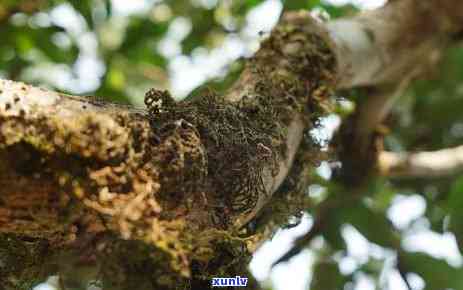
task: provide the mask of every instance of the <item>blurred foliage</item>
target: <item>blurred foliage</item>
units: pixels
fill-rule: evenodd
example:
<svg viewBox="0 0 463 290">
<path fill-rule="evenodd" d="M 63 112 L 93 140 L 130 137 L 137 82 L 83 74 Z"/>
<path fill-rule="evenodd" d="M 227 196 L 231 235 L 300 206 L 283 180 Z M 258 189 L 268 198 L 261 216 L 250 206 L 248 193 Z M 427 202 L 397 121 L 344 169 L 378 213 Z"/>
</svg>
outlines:
<svg viewBox="0 0 463 290">
<path fill-rule="evenodd" d="M 174 58 L 179 56 L 192 57 L 198 49 L 212 50 L 221 46 L 227 37 L 236 37 L 245 42 L 249 37 L 244 31 L 248 22 L 246 16 L 248 12 L 262 4 L 264 0 L 222 0 L 177 0 L 137 0 L 132 4 L 124 4 L 124 0 L 22 0 L 1 0 L 0 5 L 0 34 L 2 38 L 0 45 L 0 76 L 9 79 L 26 81 L 30 83 L 43 85 L 70 93 L 106 96 L 112 100 L 123 102 L 141 103 L 143 94 L 151 87 L 169 88 L 172 72 L 168 68 Z M 301 1 L 288 1 L 282 3 L 284 9 L 289 10 L 314 8 L 336 17 L 356 10 L 354 6 L 348 5 L 339 7 L 313 0 Z M 205 84 L 216 89 L 223 89 L 239 75 L 239 70 L 233 67 L 224 67 L 224 71 L 233 71 Z M 180 36 L 175 28 L 179 21 L 191 26 L 186 28 L 186 35 Z M 86 63 L 89 72 L 81 71 L 82 63 Z M 254 40 L 259 39 L 260 35 L 253 35 Z M 141 7 L 132 11 L 129 7 Z M 94 64 L 88 64 L 90 59 Z"/>
<path fill-rule="evenodd" d="M 143 94 L 151 87 L 168 88 L 173 77 L 171 67 L 175 59 L 186 58 L 190 60 L 200 51 L 209 52 L 221 46 L 228 37 L 236 37 L 244 43 L 251 40 L 245 31 L 249 21 L 247 14 L 262 4 L 265 0 L 137 0 L 133 7 L 144 3 L 141 9 L 133 11 L 120 4 L 125 0 L 50 0 L 0 0 L 0 77 L 43 85 L 70 93 L 102 96 L 114 101 L 141 103 Z M 385 289 L 384 272 L 398 270 L 399 259 L 402 273 L 416 273 L 426 282 L 426 289 L 463 289 L 462 266 L 449 265 L 445 260 L 421 251 L 410 252 L 403 248 L 401 242 L 425 222 L 425 229 L 440 233 L 453 232 L 461 249 L 463 245 L 463 176 L 432 180 L 396 180 L 380 179 L 374 180 L 362 199 L 342 203 L 324 224 L 322 248 L 315 250 L 317 258 L 313 267 L 313 277 L 310 288 L 316 290 L 342 289 L 345 285 L 353 285 L 362 274 L 375 282 L 378 289 Z M 392 132 L 386 139 L 386 147 L 390 150 L 430 150 L 463 144 L 463 49 L 458 45 L 447 50 L 443 63 L 422 80 L 416 82 L 400 100 L 387 124 Z M 349 271 L 341 270 L 341 260 L 350 257 L 348 240 L 343 234 L 346 225 L 350 225 L 368 241 L 395 254 L 376 257 L 372 254 Z M 387 212 L 399 195 L 404 196 L 421 195 L 428 205 L 423 216 L 413 220 L 403 228 L 395 228 Z M 333 5 L 320 0 L 281 0 L 283 10 L 309 9 L 322 18 L 334 18 L 355 13 L 360 9 L 352 5 Z M 202 85 L 192 92 L 193 97 L 206 88 L 223 91 L 236 79 L 242 68 L 242 60 L 224 67 L 224 73 L 217 77 L 207 76 Z M 309 214 L 317 212 L 317 205 L 325 198 L 336 198 L 341 194 L 329 180 L 320 184 L 324 194 L 315 198 Z M 178 23 L 182 23 L 182 29 L 178 30 Z M 258 40 L 260 36 L 256 34 L 253 39 Z"/>
</svg>

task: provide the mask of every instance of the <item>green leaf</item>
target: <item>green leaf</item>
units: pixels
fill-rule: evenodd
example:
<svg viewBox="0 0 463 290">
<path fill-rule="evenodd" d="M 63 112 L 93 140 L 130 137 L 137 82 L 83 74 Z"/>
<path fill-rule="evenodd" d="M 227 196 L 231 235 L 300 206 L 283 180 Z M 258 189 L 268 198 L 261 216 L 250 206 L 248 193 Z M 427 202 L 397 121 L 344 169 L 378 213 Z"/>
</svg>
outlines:
<svg viewBox="0 0 463 290">
<path fill-rule="evenodd" d="M 342 5 L 336 5 L 330 4 L 320 0 L 307 0 L 301 1 L 287 0 L 283 0 L 284 9 L 288 11 L 289 10 L 311 10 L 315 8 L 319 9 L 325 12 L 332 18 L 337 18 L 351 14 L 359 10 L 355 6 L 350 4 Z"/>
<path fill-rule="evenodd" d="M 376 212 L 360 203 L 355 206 L 348 209 L 344 214 L 345 222 L 352 225 L 370 241 L 384 247 L 396 248 L 399 243 L 399 240 L 394 232 L 391 224 L 384 214 Z"/>
<path fill-rule="evenodd" d="M 447 203 L 447 207 L 449 211 L 449 218 L 450 216 L 449 225 L 449 230 L 453 232 L 455 235 L 460 248 L 463 248 L 463 175 L 454 182 L 451 188 L 448 199 Z"/>
<path fill-rule="evenodd" d="M 250 0 L 246 1 L 234 1 L 232 5 L 232 10 L 233 14 L 243 15 L 247 13 L 250 10 L 263 2 L 263 0 Z"/>
<path fill-rule="evenodd" d="M 308 0 L 300 1 L 289 0 L 285 0 L 283 1 L 284 9 L 287 10 L 293 10 L 310 9 L 315 3 L 319 4 L 320 1 L 319 0 L 313 1 Z"/>
<path fill-rule="evenodd" d="M 189 54 L 196 48 L 202 46 L 206 46 L 208 40 L 213 32 L 217 34 L 221 32 L 224 33 L 224 31 L 219 29 L 219 24 L 215 20 L 214 14 L 214 10 L 197 10 L 196 13 L 189 16 L 190 19 L 193 24 L 192 30 L 185 38 L 182 42 L 182 50 L 184 54 Z"/>
<path fill-rule="evenodd" d="M 344 285 L 347 281 L 346 277 L 345 277 L 340 273 L 338 264 L 334 262 L 328 261 L 320 261 L 314 266 L 313 277 L 309 289 L 314 290 L 335 290 L 342 289 Z"/>
<path fill-rule="evenodd" d="M 94 21 L 92 13 L 92 8 L 94 4 L 92 0 L 70 0 L 72 1 L 68 1 L 74 8 L 76 10 L 83 16 L 87 23 L 89 27 L 93 28 L 94 26 Z"/>
<path fill-rule="evenodd" d="M 400 244 L 400 241 L 390 222 L 383 213 L 374 211 L 360 202 L 349 207 L 343 207 L 334 212 L 329 218 L 328 224 L 324 233 L 325 238 L 336 248 L 341 248 L 341 242 L 340 229 L 343 224 L 350 224 L 353 226 L 370 241 L 384 247 L 395 248 Z"/>
<path fill-rule="evenodd" d="M 452 288 L 453 289 L 463 289 L 463 268 L 455 268 L 451 266 L 443 260 L 433 258 L 423 253 L 400 253 L 400 267 L 406 272 L 412 272 L 421 276 L 426 281 L 426 290 L 440 290 Z"/>
<path fill-rule="evenodd" d="M 138 17 L 131 17 L 129 25 L 127 29 L 125 39 L 117 53 L 126 58 L 133 63 L 150 63 L 162 67 L 166 67 L 166 60 L 157 53 L 157 47 L 158 41 L 166 34 L 168 27 L 168 23 L 164 22 L 160 23 L 155 23 L 149 19 Z M 113 57 L 113 55 L 106 56 L 110 62 Z"/>
<path fill-rule="evenodd" d="M 329 14 L 331 18 L 337 18 L 354 14 L 359 11 L 359 9 L 353 5 L 349 4 L 343 5 L 332 5 L 324 3 L 320 5 L 317 7 L 328 13 L 328 16 Z"/>
</svg>

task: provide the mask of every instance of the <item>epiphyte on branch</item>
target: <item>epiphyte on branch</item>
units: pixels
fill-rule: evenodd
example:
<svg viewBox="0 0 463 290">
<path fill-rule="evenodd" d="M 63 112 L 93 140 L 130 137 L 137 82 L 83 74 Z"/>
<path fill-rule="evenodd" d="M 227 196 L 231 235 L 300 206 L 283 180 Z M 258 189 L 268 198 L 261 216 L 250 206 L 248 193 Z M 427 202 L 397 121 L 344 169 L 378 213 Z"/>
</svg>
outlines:
<svg viewBox="0 0 463 290">
<path fill-rule="evenodd" d="M 168 90 L 162 90 L 151 88 L 145 95 L 144 102 L 148 109 L 151 115 L 156 115 L 163 112 L 167 111 L 169 107 L 172 107 L 175 103 L 175 102 Z"/>
</svg>

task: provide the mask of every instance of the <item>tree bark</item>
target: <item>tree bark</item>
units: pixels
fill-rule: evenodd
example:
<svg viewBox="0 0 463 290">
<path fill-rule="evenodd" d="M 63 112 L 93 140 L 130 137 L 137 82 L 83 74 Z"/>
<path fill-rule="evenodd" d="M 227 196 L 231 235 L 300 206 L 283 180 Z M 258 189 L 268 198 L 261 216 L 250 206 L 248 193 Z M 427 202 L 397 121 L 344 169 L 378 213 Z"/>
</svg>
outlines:
<svg viewBox="0 0 463 290">
<path fill-rule="evenodd" d="M 42 277 L 59 272 L 64 277 L 77 277 L 66 273 L 67 264 L 93 268 L 78 277 L 80 281 L 99 280 L 115 289 L 174 289 L 186 284 L 195 289 L 204 289 L 213 275 L 247 275 L 245 267 L 253 250 L 283 221 L 301 209 L 305 184 L 310 183 L 305 172 L 325 155 L 307 133 L 324 113 L 332 91 L 336 89 L 398 82 L 401 75 L 413 72 L 417 65 L 432 59 L 461 26 L 463 6 L 453 1 L 430 1 L 404 0 L 395 1 L 383 8 L 353 18 L 320 23 L 303 12 L 286 14 L 253 58 L 249 60 L 239 80 L 223 97 L 208 91 L 201 98 L 174 103 L 167 92 L 151 91 L 147 96 L 148 110 L 131 108 L 82 97 L 69 96 L 10 81 L 0 81 L 0 233 L 0 241 L 12 245 L 4 252 L 13 268 L 0 267 L 0 279 L 6 288 L 17 289 L 21 283 L 25 289 Z M 266 223 L 260 224 L 251 223 L 257 216 Z M 15 249 L 22 249 L 24 255 L 14 256 Z M 68 278 L 67 283 L 78 283 Z"/>
</svg>

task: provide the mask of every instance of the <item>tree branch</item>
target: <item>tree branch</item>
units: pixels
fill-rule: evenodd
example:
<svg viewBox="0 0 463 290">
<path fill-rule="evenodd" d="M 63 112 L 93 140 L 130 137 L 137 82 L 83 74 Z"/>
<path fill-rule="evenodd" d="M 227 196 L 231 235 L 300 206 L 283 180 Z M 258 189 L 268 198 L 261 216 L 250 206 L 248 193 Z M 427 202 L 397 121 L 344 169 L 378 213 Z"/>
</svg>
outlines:
<svg viewBox="0 0 463 290">
<path fill-rule="evenodd" d="M 435 53 L 439 53 L 440 49 L 446 45 L 451 37 L 462 31 L 463 4 L 452 0 L 436 1 L 402 0 L 388 3 L 382 8 L 376 10 L 364 12 L 353 18 L 336 20 L 329 22 L 325 25 L 337 46 L 336 52 L 339 63 L 339 88 L 348 88 L 358 86 L 370 86 L 385 83 L 397 83 L 426 58 L 435 57 Z"/>
<path fill-rule="evenodd" d="M 438 61 L 441 49 L 447 44 L 445 40 L 462 29 L 461 22 L 462 14 L 454 11 L 454 4 L 447 0 L 441 7 L 438 1 L 421 2 L 413 1 L 395 1 L 378 10 L 361 14 L 355 18 L 335 20 L 325 25 L 329 31 L 337 47 L 336 51 L 339 68 L 339 77 L 338 88 L 348 88 L 358 86 L 370 86 L 369 98 L 361 101 L 355 113 L 344 122 L 334 142 L 342 164 L 341 172 L 336 177 L 353 196 L 355 192 L 361 192 L 363 183 L 373 171 L 376 164 L 378 150 L 382 147 L 377 143 L 375 131 L 388 114 L 393 104 L 408 86 L 411 80 L 417 77 L 419 73 Z M 297 240 L 292 248 L 274 263 L 277 264 L 288 260 L 297 254 L 310 243 L 313 238 L 323 233 L 323 226 L 330 211 L 325 209 L 326 200 L 314 217 L 314 225 L 308 233 Z M 431 13 L 440 17 L 433 17 L 430 25 L 428 17 Z"/>
<path fill-rule="evenodd" d="M 393 177 L 410 177 L 425 178 L 446 176 L 463 172 L 463 146 L 459 146 L 457 147 L 444 149 L 436 151 L 424 152 L 407 152 L 401 153 L 387 152 L 385 151 L 380 153 L 378 162 L 380 171 L 382 175 Z"/>
<path fill-rule="evenodd" d="M 64 95 L 9 81 L 0 81 L 0 137 L 2 165 L 0 197 L 0 232 L 46 240 L 52 252 L 66 248 L 83 249 L 99 235 L 95 253 L 82 253 L 86 256 L 99 256 L 99 263 L 112 258 L 121 251 L 108 242 L 112 234 L 156 248 L 159 253 L 155 258 L 144 256 L 141 262 L 159 270 L 157 276 L 167 275 L 173 270 L 184 276 L 243 272 L 244 250 L 260 239 L 230 239 L 230 235 L 255 216 L 283 180 L 292 163 L 304 129 L 311 126 L 310 116 L 317 110 L 317 102 L 324 100 L 332 84 L 335 66 L 334 59 L 324 40 L 325 35 L 307 14 L 289 14 L 262 45 L 262 49 L 250 60 L 240 80 L 224 97 L 209 92 L 199 99 L 175 103 L 166 92 L 150 91 L 147 101 L 149 112 L 88 99 Z M 227 242 L 236 249 L 230 257 L 223 248 Z M 114 273 L 105 273 L 101 279 L 115 277 Z M 222 266 L 217 268 L 214 261 L 220 261 Z M 114 263 L 121 268 L 128 263 Z M 223 228 L 231 231 L 224 236 Z M 248 234 L 246 228 L 238 234 Z"/>
<path fill-rule="evenodd" d="M 51 252 L 69 248 L 82 249 L 91 242 L 93 253 L 77 253 L 101 262 L 114 257 L 133 257 L 126 253 L 126 244 L 111 243 L 114 234 L 135 243 L 130 246 L 138 253 L 158 251 L 155 257 L 144 254 L 136 257 L 146 270 L 160 277 L 174 271 L 185 277 L 195 275 L 195 271 L 211 274 L 242 271 L 240 265 L 250 253 L 245 251 L 264 237 L 258 233 L 254 239 L 240 239 L 238 235 L 248 235 L 253 232 L 242 227 L 258 215 L 289 173 L 305 131 L 313 126 L 332 90 L 336 88 L 396 82 L 403 73 L 409 72 L 443 45 L 448 37 L 455 32 L 463 17 L 454 1 L 430 1 L 405 0 L 393 2 L 382 9 L 353 18 L 324 23 L 315 22 L 306 12 L 286 14 L 254 57 L 249 60 L 238 82 L 223 97 L 209 92 L 201 98 L 174 103 L 166 92 L 150 92 L 149 112 L 88 99 L 60 94 L 9 81 L 0 82 L 0 232 L 48 241 Z M 311 148 L 309 153 L 314 163 L 325 155 L 316 148 Z M 101 279 L 119 277 L 112 267 Z M 113 264 L 123 268 L 127 263 L 120 258 Z M 223 234 L 224 229 L 232 232 L 234 238 Z M 229 265 L 227 269 L 216 267 L 217 263 Z M 233 250 L 223 252 L 224 243 Z M 166 260 L 170 262 L 170 269 L 165 268 Z M 159 288 L 162 282 L 152 280 Z M 439 17 L 428 17 L 433 12 Z"/>
</svg>

